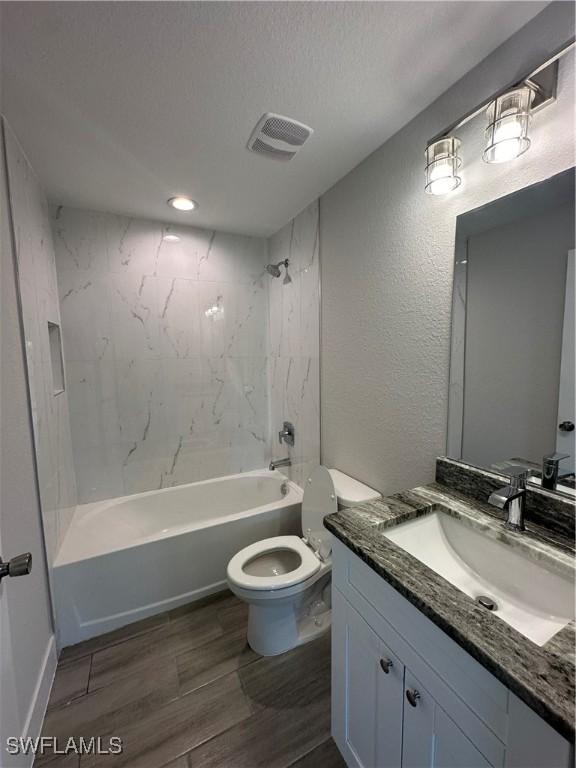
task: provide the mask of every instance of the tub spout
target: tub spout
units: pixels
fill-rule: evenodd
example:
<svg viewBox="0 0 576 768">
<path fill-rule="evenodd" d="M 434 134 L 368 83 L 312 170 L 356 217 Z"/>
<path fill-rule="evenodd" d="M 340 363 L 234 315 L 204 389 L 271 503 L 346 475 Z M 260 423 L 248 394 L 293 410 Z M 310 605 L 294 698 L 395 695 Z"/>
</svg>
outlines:
<svg viewBox="0 0 576 768">
<path fill-rule="evenodd" d="M 272 471 L 278 468 L 278 467 L 291 466 L 291 459 L 288 457 L 284 459 L 271 460 L 269 466 L 269 470 Z"/>
</svg>

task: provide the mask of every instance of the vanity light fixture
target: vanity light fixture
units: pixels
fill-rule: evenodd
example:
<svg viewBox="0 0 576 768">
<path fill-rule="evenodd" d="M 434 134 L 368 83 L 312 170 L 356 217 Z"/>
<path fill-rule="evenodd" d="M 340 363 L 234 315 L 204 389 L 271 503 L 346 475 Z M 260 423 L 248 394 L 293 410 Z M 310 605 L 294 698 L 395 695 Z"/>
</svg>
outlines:
<svg viewBox="0 0 576 768">
<path fill-rule="evenodd" d="M 458 171 L 462 163 L 458 153 L 461 143 L 459 139 L 453 136 L 449 136 L 440 139 L 429 145 L 425 150 L 426 162 L 425 172 L 426 176 L 425 191 L 432 195 L 443 195 L 455 189 L 460 185 L 461 181 Z"/>
<path fill-rule="evenodd" d="M 461 165 L 459 153 L 460 141 L 453 135 L 456 131 L 480 115 L 487 115 L 486 142 L 483 158 L 486 163 L 498 163 L 513 159 L 524 153 L 531 146 L 528 133 L 531 115 L 545 107 L 556 99 L 556 93 L 559 59 L 575 47 L 576 43 L 572 41 L 559 50 L 545 62 L 518 81 L 509 85 L 472 109 L 466 114 L 428 141 L 426 149 L 425 192 L 434 195 L 442 195 L 455 189 L 462 183 L 458 172 Z"/>
<path fill-rule="evenodd" d="M 488 124 L 486 131 L 486 147 L 483 154 L 484 161 L 488 163 L 495 163 L 504 162 L 515 158 L 527 151 L 530 146 L 530 140 L 528 133 L 531 106 L 534 99 L 535 93 L 528 85 L 506 92 L 492 101 L 487 110 Z"/>
<path fill-rule="evenodd" d="M 163 241 L 173 243 L 178 242 L 180 241 L 180 237 L 174 234 L 172 234 L 168 233 L 163 236 Z"/>
<path fill-rule="evenodd" d="M 167 201 L 168 205 L 169 205 L 177 210 L 187 212 L 195 210 L 199 207 L 197 202 L 188 197 L 182 196 L 176 196 L 171 198 Z"/>
</svg>

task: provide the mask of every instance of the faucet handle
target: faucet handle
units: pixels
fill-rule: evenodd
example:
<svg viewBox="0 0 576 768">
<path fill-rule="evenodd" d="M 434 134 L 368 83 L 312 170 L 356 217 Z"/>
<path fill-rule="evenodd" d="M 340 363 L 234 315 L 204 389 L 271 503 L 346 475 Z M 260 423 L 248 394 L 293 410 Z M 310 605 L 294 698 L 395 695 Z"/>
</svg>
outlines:
<svg viewBox="0 0 576 768">
<path fill-rule="evenodd" d="M 570 457 L 570 454 L 555 452 L 543 456 L 543 461 L 550 464 L 558 464 L 562 460 Z"/>
<path fill-rule="evenodd" d="M 509 477 L 513 486 L 520 488 L 525 487 L 526 482 L 532 471 L 522 465 L 511 465 L 503 473 Z"/>
<path fill-rule="evenodd" d="M 526 479 L 530 474 L 530 470 L 524 466 L 518 465 L 511 465 L 503 472 L 510 477 L 517 477 L 521 478 L 523 475 Z"/>
<path fill-rule="evenodd" d="M 542 487 L 548 490 L 555 490 L 558 481 L 559 469 L 559 462 L 565 458 L 569 458 L 570 454 L 554 452 L 543 456 L 542 467 Z"/>
<path fill-rule="evenodd" d="M 283 442 L 293 447 L 295 440 L 295 430 L 294 425 L 290 422 L 284 420 L 282 430 L 279 431 L 278 435 L 280 445 Z"/>
</svg>

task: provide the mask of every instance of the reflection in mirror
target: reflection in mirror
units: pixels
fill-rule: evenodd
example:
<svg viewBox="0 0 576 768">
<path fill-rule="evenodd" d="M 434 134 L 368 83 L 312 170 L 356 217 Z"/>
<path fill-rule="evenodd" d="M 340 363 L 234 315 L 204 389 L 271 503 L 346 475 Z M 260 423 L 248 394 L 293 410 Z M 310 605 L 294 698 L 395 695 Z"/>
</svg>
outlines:
<svg viewBox="0 0 576 768">
<path fill-rule="evenodd" d="M 454 281 L 448 434 L 448 457 L 505 474 L 509 465 L 522 464 L 531 470 L 531 481 L 567 494 L 574 493 L 575 451 L 574 267 L 575 223 L 574 168 L 462 215 L 457 218 Z"/>
</svg>

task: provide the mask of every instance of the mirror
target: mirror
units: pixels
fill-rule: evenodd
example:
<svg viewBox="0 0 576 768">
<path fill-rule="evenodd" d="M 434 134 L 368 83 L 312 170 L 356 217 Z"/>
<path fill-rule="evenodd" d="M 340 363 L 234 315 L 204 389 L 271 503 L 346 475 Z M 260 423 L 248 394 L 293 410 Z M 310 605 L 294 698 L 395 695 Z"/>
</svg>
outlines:
<svg viewBox="0 0 576 768">
<path fill-rule="evenodd" d="M 531 470 L 531 482 L 568 494 L 575 495 L 575 384 L 574 291 L 575 205 L 574 168 L 459 216 L 456 228 L 447 456 L 476 466 L 504 473 L 511 464 L 522 464 Z M 543 456 L 556 453 L 568 455 L 558 463 L 558 480 L 548 477 L 542 482 Z"/>
</svg>

